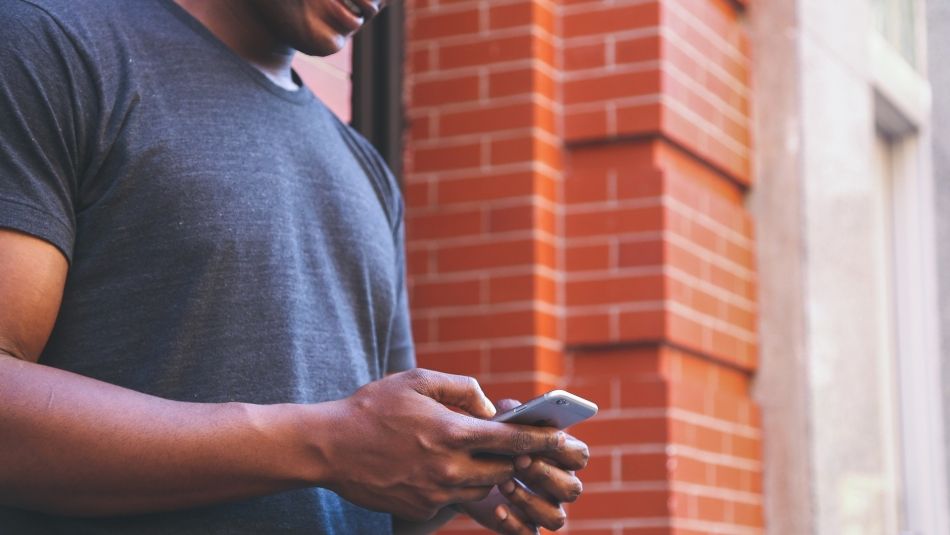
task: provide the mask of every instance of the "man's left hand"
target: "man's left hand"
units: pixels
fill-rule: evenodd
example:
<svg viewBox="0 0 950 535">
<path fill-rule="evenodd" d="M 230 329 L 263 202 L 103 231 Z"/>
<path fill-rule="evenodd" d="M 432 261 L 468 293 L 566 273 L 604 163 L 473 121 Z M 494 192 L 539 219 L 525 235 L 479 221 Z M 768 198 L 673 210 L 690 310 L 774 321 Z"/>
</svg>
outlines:
<svg viewBox="0 0 950 535">
<path fill-rule="evenodd" d="M 460 504 L 461 509 L 482 525 L 504 535 L 537 534 L 539 526 L 555 532 L 564 525 L 567 516 L 561 504 L 575 501 L 582 493 L 582 484 L 573 472 L 585 467 L 589 458 L 588 446 L 572 436 L 568 436 L 563 453 L 556 458 L 540 456 L 521 456 L 515 459 L 515 478 L 496 487 L 487 498 L 478 502 Z M 505 411 L 521 404 L 513 400 L 502 400 L 497 404 L 499 411 Z"/>
</svg>

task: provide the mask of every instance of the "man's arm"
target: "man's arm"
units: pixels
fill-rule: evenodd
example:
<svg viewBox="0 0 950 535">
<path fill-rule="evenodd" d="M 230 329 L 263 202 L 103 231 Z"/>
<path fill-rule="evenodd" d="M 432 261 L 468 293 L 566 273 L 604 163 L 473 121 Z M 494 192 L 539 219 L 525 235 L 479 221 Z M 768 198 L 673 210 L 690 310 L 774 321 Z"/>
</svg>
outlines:
<svg viewBox="0 0 950 535">
<path fill-rule="evenodd" d="M 68 265 L 62 254 L 49 243 L 14 231 L 0 230 L 0 452 L 0 503 L 52 513 L 76 515 L 104 515 L 180 508 L 274 492 L 318 481 L 323 477 L 320 460 L 302 444 L 306 442 L 300 434 L 301 412 L 297 406 L 211 405 L 180 403 L 156 398 L 59 370 L 36 364 L 54 323 L 60 303 Z M 320 426 L 320 417 L 311 417 L 307 424 Z"/>
<path fill-rule="evenodd" d="M 96 516 L 169 510 L 261 495 L 316 483 L 324 477 L 318 452 L 309 451 L 301 432 L 304 424 L 312 431 L 324 421 L 318 417 L 304 418 L 297 406 L 261 406 L 242 404 L 193 404 L 167 401 L 7 356 L 0 356 L 0 498 L 2 504 L 50 513 L 78 516 Z"/>
<path fill-rule="evenodd" d="M 312 405 L 199 404 L 169 401 L 37 364 L 60 305 L 67 264 L 61 253 L 47 242 L 0 228 L 0 452 L 0 504 L 57 514 L 84 516 L 105 516 L 188 508 L 308 486 L 324 486 L 359 505 L 416 520 L 428 519 L 449 504 L 478 500 L 515 473 L 511 460 L 475 454 L 493 453 L 505 456 L 545 452 L 553 456 L 572 455 L 562 433 L 485 421 L 495 411 L 473 379 L 419 370 L 401 373 L 365 386 L 347 399 Z M 450 411 L 445 405 L 457 407 L 467 414 Z"/>
</svg>

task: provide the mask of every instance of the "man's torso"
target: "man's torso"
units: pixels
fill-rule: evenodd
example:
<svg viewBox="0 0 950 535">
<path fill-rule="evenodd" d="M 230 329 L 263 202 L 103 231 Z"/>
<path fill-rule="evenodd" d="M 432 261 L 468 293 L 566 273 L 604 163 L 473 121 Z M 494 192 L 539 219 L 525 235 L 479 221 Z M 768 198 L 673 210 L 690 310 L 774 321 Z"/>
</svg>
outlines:
<svg viewBox="0 0 950 535">
<path fill-rule="evenodd" d="M 161 397 L 196 402 L 311 403 L 341 398 L 392 369 L 406 367 L 410 343 L 403 315 L 398 191 L 390 177 L 372 171 L 379 161 L 307 91 L 289 92 L 279 88 L 236 56 L 169 0 L 35 1 L 78 51 L 86 66 L 64 65 L 72 78 L 90 77 L 91 94 L 76 96 L 96 103 L 75 108 L 92 116 L 74 119 L 85 131 L 75 136 L 83 159 L 71 190 L 74 233 L 70 268 L 60 315 L 40 362 Z M 234 504 L 179 513 L 103 521 L 64 521 L 0 510 L 0 524 L 18 518 L 24 525 L 79 532 L 155 533 L 322 532 L 377 532 L 390 530 L 388 516 L 362 511 L 323 490 L 305 490 Z"/>
</svg>

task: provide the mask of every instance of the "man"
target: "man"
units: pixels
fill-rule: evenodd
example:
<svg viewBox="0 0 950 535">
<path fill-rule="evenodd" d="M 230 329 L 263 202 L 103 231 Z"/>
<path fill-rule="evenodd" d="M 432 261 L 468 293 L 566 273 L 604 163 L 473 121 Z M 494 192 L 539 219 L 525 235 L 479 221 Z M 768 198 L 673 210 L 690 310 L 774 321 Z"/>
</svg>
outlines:
<svg viewBox="0 0 950 535">
<path fill-rule="evenodd" d="M 290 66 L 293 52 L 330 55 L 383 5 L 363 0 L 0 0 L 0 527 L 2 533 L 426 533 L 460 509 L 498 533 L 534 533 L 538 525 L 556 530 L 565 520 L 559 503 L 577 498 L 582 486 L 572 471 L 586 465 L 587 447 L 561 431 L 487 422 L 495 410 L 473 379 L 414 369 L 404 283 L 402 204 L 397 186 L 375 152 L 300 85 Z"/>
</svg>

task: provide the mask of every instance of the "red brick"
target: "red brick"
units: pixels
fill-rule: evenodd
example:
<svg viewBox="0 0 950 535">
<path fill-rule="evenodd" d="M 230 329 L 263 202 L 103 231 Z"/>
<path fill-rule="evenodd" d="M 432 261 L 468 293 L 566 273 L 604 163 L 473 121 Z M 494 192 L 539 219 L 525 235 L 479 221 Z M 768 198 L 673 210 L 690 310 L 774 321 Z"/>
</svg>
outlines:
<svg viewBox="0 0 950 535">
<path fill-rule="evenodd" d="M 645 207 L 616 208 L 576 213 L 568 213 L 565 219 L 566 232 L 568 237 L 580 237 L 656 231 L 663 229 L 664 225 L 664 209 L 660 206 L 647 206 Z"/>
<path fill-rule="evenodd" d="M 534 207 L 530 204 L 526 205 L 508 207 L 494 208 L 488 212 L 488 231 L 493 233 L 498 232 L 507 232 L 521 230 L 530 230 L 534 228 Z"/>
<path fill-rule="evenodd" d="M 534 371 L 546 373 L 557 376 L 563 374 L 564 366 L 562 355 L 544 348 L 532 346 L 524 347 L 502 347 L 492 348 L 489 352 L 489 368 L 492 373 L 500 373 Z"/>
<path fill-rule="evenodd" d="M 538 274 L 530 274 L 526 275 L 494 275 L 488 279 L 488 300 L 492 303 L 509 303 L 521 301 L 538 301 L 553 304 L 557 301 L 557 288 L 555 282 L 549 277 Z"/>
<path fill-rule="evenodd" d="M 489 9 L 489 26 L 492 30 L 521 26 L 527 26 L 533 23 L 534 19 L 534 10 L 531 2 L 522 2 L 513 4 L 491 6 Z"/>
<path fill-rule="evenodd" d="M 627 482 L 667 481 L 669 477 L 667 466 L 668 457 L 664 454 L 651 454 L 627 454 L 623 455 L 621 464 L 622 468 L 622 481 Z"/>
<path fill-rule="evenodd" d="M 583 471 L 579 473 L 579 476 L 585 484 L 609 482 L 613 480 L 613 466 L 612 468 L 613 461 L 611 455 L 592 455 L 587 466 Z"/>
<path fill-rule="evenodd" d="M 477 9 L 467 9 L 465 10 L 442 13 L 415 14 L 412 18 L 413 22 L 410 33 L 410 38 L 416 40 L 455 36 L 462 34 L 479 32 L 479 13 Z"/>
<path fill-rule="evenodd" d="M 763 511 L 762 506 L 757 504 L 751 504 L 735 502 L 733 508 L 734 519 L 737 524 L 749 526 L 762 526 L 764 522 Z"/>
<path fill-rule="evenodd" d="M 428 148 L 418 148 L 414 151 L 412 167 L 414 171 L 423 172 L 440 171 L 463 168 L 476 167 L 481 164 L 482 146 L 478 143 L 463 142 L 455 144 L 447 144 L 440 146 Z"/>
<path fill-rule="evenodd" d="M 615 59 L 618 64 L 639 63 L 639 62 L 656 61 L 660 60 L 661 48 L 661 38 L 658 34 L 649 36 L 629 38 L 617 40 L 615 46 Z"/>
<path fill-rule="evenodd" d="M 677 455 L 670 459 L 670 464 L 671 479 L 677 482 L 689 483 L 700 485 L 710 485 L 714 483 L 713 472 L 713 467 L 707 463 L 702 461 L 681 455 Z"/>
<path fill-rule="evenodd" d="M 538 313 L 529 309 L 520 311 L 510 311 L 490 313 L 474 313 L 470 315 L 452 316 L 443 316 L 438 318 L 438 341 L 480 340 L 533 335 Z"/>
<path fill-rule="evenodd" d="M 658 25 L 660 21 L 660 10 L 658 2 L 649 2 L 647 3 L 614 7 L 594 8 L 570 14 L 564 17 L 564 37 L 571 37 L 596 34 L 609 35 L 610 33 L 628 30 L 639 27 L 649 27 Z"/>
<path fill-rule="evenodd" d="M 477 76 L 470 75 L 461 77 L 417 82 L 413 86 L 412 102 L 414 106 L 430 106 L 477 100 L 479 96 L 479 80 Z"/>
<path fill-rule="evenodd" d="M 619 135 L 626 135 L 659 132 L 661 130 L 662 118 L 662 110 L 660 105 L 655 103 L 641 104 L 621 105 L 616 108 L 615 115 L 616 133 Z"/>
<path fill-rule="evenodd" d="M 704 521 L 715 522 L 722 522 L 726 520 L 726 502 L 719 498 L 704 496 L 696 496 L 697 510 L 696 517 Z"/>
<path fill-rule="evenodd" d="M 657 68 L 648 70 L 616 73 L 605 73 L 599 72 L 583 78 L 567 81 L 564 85 L 564 92 L 565 104 L 570 105 L 574 104 L 625 98 L 635 96 L 652 95 L 660 92 L 660 72 Z"/>
<path fill-rule="evenodd" d="M 639 418 L 609 419 L 601 417 L 591 419 L 577 425 L 571 429 L 571 433 L 593 446 L 643 444 L 665 444 L 669 439 L 669 425 L 666 419 L 657 417 Z"/>
<path fill-rule="evenodd" d="M 430 252 L 426 249 L 416 249 L 407 251 L 407 269 L 410 274 L 417 275 L 422 275 L 427 274 L 429 270 Z"/>
<path fill-rule="evenodd" d="M 556 98 L 556 93 L 555 81 L 546 73 L 535 67 L 490 72 L 488 76 L 488 97 L 493 98 L 505 97 L 515 95 L 532 94 L 541 95 L 552 100 Z"/>
<path fill-rule="evenodd" d="M 566 319 L 566 343 L 571 344 L 602 344 L 612 340 L 611 330 L 610 325 L 612 320 L 610 315 L 606 313 L 592 313 L 590 314 L 583 314 L 569 315 Z"/>
<path fill-rule="evenodd" d="M 443 246 L 436 252 L 436 264 L 439 272 L 467 271 L 504 267 L 532 265 L 536 256 L 535 252 L 534 241 L 529 239 L 520 239 L 505 241 L 495 241 L 471 245 Z"/>
<path fill-rule="evenodd" d="M 620 267 L 636 267 L 662 265 L 664 262 L 664 242 L 657 239 L 649 239 L 645 240 L 624 240 L 619 243 L 618 259 Z"/>
<path fill-rule="evenodd" d="M 437 185 L 437 202 L 442 203 L 455 203 L 487 201 L 517 197 L 528 196 L 533 193 L 536 179 L 535 174 L 528 172 L 523 173 L 481 174 L 471 177 L 440 181 Z M 462 161 L 460 166 L 465 166 Z"/>
<path fill-rule="evenodd" d="M 564 121 L 564 133 L 566 141 L 575 141 L 589 139 L 595 139 L 603 137 L 608 134 L 608 116 L 606 107 L 593 110 L 573 111 L 567 111 Z"/>
<path fill-rule="evenodd" d="M 418 352 L 417 357 L 419 367 L 455 374 L 479 377 L 485 371 L 481 365 L 481 350 L 435 351 L 428 351 L 424 350 Z"/>
<path fill-rule="evenodd" d="M 411 214 L 406 218 L 407 232 L 407 239 L 414 240 L 448 238 L 469 235 L 478 235 L 484 231 L 482 212 L 476 208 L 471 210 L 423 214 Z"/>
<path fill-rule="evenodd" d="M 576 376 L 585 378 L 606 377 L 618 377 L 638 375 L 642 374 L 655 375 L 661 371 L 661 361 L 658 354 L 658 350 L 654 348 L 642 348 L 638 349 L 579 353 L 574 358 L 574 372 Z"/>
<path fill-rule="evenodd" d="M 564 68 L 568 71 L 599 68 L 606 67 L 607 56 L 606 47 L 604 42 L 599 42 L 585 45 L 570 45 L 565 47 L 564 52 Z"/>
<path fill-rule="evenodd" d="M 620 391 L 619 408 L 666 408 L 669 404 L 669 386 L 656 375 L 645 375 L 634 378 L 622 375 L 618 377 Z"/>
<path fill-rule="evenodd" d="M 428 318 L 413 318 L 411 321 L 411 326 L 414 340 L 417 344 L 429 342 L 431 341 L 431 335 L 430 322 Z"/>
<path fill-rule="evenodd" d="M 477 279 L 469 280 L 438 282 L 419 282 L 413 283 L 410 297 L 410 301 L 415 308 L 419 309 L 433 307 L 461 306 L 477 304 L 481 302 L 481 282 Z"/>
<path fill-rule="evenodd" d="M 602 172 L 578 173 L 571 174 L 564 183 L 564 200 L 567 204 L 582 203 L 604 202 L 611 200 L 610 189 L 610 182 L 607 172 Z"/>
<path fill-rule="evenodd" d="M 612 519 L 646 517 L 666 517 L 669 513 L 669 494 L 665 491 L 648 490 L 638 491 L 625 491 L 587 492 L 575 503 L 571 507 L 571 518 L 579 520 L 588 519 Z"/>
<path fill-rule="evenodd" d="M 569 306 L 578 306 L 617 303 L 627 303 L 635 301 L 653 301 L 662 300 L 664 295 L 661 275 L 629 275 L 631 276 L 615 277 L 606 276 L 591 280 L 569 281 L 566 285 L 566 301 Z"/>
<path fill-rule="evenodd" d="M 663 338 L 666 331 L 666 315 L 663 310 L 659 309 L 653 310 L 625 311 L 619 312 L 618 327 L 618 335 L 620 339 L 625 341 L 642 340 L 658 341 Z"/>
<path fill-rule="evenodd" d="M 603 243 L 598 244 L 573 246 L 567 246 L 565 253 L 565 266 L 567 270 L 572 272 L 606 270 L 611 267 L 611 248 L 609 244 Z"/>
<path fill-rule="evenodd" d="M 619 200 L 640 199 L 647 199 L 661 196 L 664 192 L 664 174 L 649 166 L 649 162 L 644 162 L 640 167 L 626 166 L 618 170 L 617 189 L 617 196 Z"/>
<path fill-rule="evenodd" d="M 480 107 L 464 111 L 445 113 L 441 115 L 439 125 L 441 135 L 448 136 L 529 128 L 533 126 L 535 107 L 531 102 L 492 107 Z"/>
<path fill-rule="evenodd" d="M 519 35 L 514 37 L 498 38 L 489 38 L 453 45 L 440 45 L 437 55 L 439 67 L 443 69 L 479 66 L 530 59 L 535 48 L 536 41 L 531 35 Z"/>
</svg>

